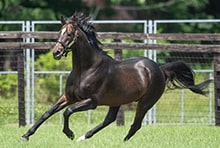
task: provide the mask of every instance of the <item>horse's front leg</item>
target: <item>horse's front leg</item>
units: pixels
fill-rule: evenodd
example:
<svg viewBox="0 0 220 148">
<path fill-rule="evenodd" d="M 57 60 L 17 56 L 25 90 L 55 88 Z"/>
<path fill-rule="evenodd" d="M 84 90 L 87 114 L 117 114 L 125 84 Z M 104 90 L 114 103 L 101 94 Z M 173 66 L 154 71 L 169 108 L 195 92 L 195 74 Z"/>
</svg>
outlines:
<svg viewBox="0 0 220 148">
<path fill-rule="evenodd" d="M 69 127 L 69 118 L 72 113 L 76 112 L 83 111 L 91 109 L 95 109 L 97 106 L 97 102 L 93 100 L 90 98 L 88 99 L 83 100 L 77 104 L 72 105 L 74 106 L 69 106 L 65 111 L 63 114 L 64 118 L 64 126 L 63 131 L 66 135 L 66 136 L 72 140 L 74 139 L 74 135 L 72 131 Z"/>
<path fill-rule="evenodd" d="M 77 142 L 78 140 L 78 142 L 86 139 L 90 138 L 96 133 L 110 124 L 116 120 L 117 114 L 120 107 L 120 106 L 116 107 L 109 107 L 109 110 L 103 122 L 91 130 L 89 131 L 84 135 L 78 138 Z"/>
<path fill-rule="evenodd" d="M 43 123 L 50 117 L 57 112 L 61 110 L 67 106 L 68 104 L 69 106 L 69 102 L 67 100 L 65 95 L 62 95 L 59 99 L 55 105 L 54 105 L 42 115 L 40 119 L 20 138 L 21 141 L 25 141 L 29 140 L 29 136 L 33 135 L 40 126 Z"/>
</svg>

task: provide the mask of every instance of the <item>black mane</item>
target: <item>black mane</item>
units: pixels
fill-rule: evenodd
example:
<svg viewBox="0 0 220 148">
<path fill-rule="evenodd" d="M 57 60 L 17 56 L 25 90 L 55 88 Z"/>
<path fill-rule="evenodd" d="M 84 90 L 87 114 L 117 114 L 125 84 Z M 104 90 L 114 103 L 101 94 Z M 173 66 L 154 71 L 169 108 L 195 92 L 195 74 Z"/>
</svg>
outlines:
<svg viewBox="0 0 220 148">
<path fill-rule="evenodd" d="M 92 24 L 90 20 L 91 20 L 91 17 L 88 17 L 86 16 L 82 13 L 74 13 L 72 17 L 71 18 L 74 23 L 75 21 L 77 25 L 87 36 L 89 43 L 97 49 L 101 51 L 104 51 L 98 46 L 102 44 L 101 43 L 97 38 L 96 35 L 95 28 Z"/>
</svg>

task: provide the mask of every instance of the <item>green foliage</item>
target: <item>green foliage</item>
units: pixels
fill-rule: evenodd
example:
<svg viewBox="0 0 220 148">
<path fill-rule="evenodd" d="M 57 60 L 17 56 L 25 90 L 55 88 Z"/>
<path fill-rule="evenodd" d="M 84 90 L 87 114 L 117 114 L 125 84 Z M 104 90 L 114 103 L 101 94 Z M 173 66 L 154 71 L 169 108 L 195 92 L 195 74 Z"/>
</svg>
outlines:
<svg viewBox="0 0 220 148">
<path fill-rule="evenodd" d="M 53 57 L 52 52 L 49 52 L 45 54 L 41 54 L 38 58 L 35 63 L 35 69 L 38 70 L 44 71 L 57 70 L 61 70 L 66 71 L 71 70 L 72 66 L 72 61 L 71 56 L 72 58 L 71 54 L 73 53 L 69 52 L 67 57 L 64 57 L 60 60 L 55 60 Z"/>
<path fill-rule="evenodd" d="M 0 3 L 1 13 L 0 11 L 1 20 L 54 20 L 58 19 L 61 15 L 71 15 L 76 10 L 80 9 L 84 9 L 84 8 L 81 1 L 74 0 L 72 1 L 61 0 L 57 1 L 51 0 L 40 0 L 42 1 L 36 0 L 2 0 Z"/>
<path fill-rule="evenodd" d="M 4 75 L 0 75 L 0 94 L 1 94 L 0 96 L 5 99 L 14 98 L 16 95 L 17 97 L 17 83 L 18 85 L 17 79 L 17 75 L 15 74 L 16 75 L 12 74 L 2 74 Z"/>
<path fill-rule="evenodd" d="M 137 57 L 142 56 L 144 55 L 144 51 L 142 50 L 136 50 L 128 49 L 130 50 L 123 49 L 122 52 L 122 58 L 125 59 L 133 57 Z M 114 50 L 110 49 L 104 49 L 107 53 L 107 54 L 113 58 L 114 58 Z M 114 42 L 113 40 L 109 39 L 101 39 L 103 40 L 99 40 L 103 43 L 109 43 Z M 131 43 L 135 41 L 131 40 L 123 40 L 122 42 L 127 43 Z"/>
<path fill-rule="evenodd" d="M 137 57 L 144 56 L 144 51 L 142 50 L 130 50 L 132 49 L 126 50 L 126 49 L 122 51 L 123 53 L 123 59 L 132 58 L 133 57 Z"/>
<path fill-rule="evenodd" d="M 35 84 L 35 90 L 36 88 L 35 94 L 36 100 L 39 102 L 44 102 L 46 103 L 51 102 L 55 102 L 59 96 L 59 91 L 60 75 L 58 74 L 38 74 L 40 75 L 36 75 Z M 35 67 L 36 71 L 70 71 L 72 66 L 71 53 L 69 53 L 67 57 L 60 60 L 55 60 L 53 57 L 51 52 L 49 52 L 45 54 L 41 54 L 35 63 Z M 64 75 L 63 79 L 63 83 L 62 88 L 64 87 L 67 76 L 68 75 Z"/>
</svg>

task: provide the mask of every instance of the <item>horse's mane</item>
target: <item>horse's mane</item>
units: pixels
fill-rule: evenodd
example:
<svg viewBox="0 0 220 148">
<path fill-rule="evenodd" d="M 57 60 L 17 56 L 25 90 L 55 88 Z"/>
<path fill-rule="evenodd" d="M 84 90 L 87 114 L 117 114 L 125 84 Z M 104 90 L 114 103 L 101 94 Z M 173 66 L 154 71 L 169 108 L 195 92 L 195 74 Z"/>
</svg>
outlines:
<svg viewBox="0 0 220 148">
<path fill-rule="evenodd" d="M 98 46 L 102 44 L 101 43 L 97 38 L 96 35 L 96 31 L 94 26 L 92 24 L 90 20 L 91 20 L 91 17 L 88 17 L 83 14 L 84 13 L 79 12 L 75 12 L 72 16 L 71 19 L 74 23 L 75 21 L 77 25 L 86 35 L 90 44 L 100 51 L 104 51 Z"/>
</svg>

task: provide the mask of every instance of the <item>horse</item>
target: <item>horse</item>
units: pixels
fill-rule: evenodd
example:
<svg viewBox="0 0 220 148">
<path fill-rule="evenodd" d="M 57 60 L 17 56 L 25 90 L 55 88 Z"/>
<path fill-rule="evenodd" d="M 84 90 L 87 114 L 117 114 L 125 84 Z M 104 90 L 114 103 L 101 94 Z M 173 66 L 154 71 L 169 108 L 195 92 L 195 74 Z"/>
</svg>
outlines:
<svg viewBox="0 0 220 148">
<path fill-rule="evenodd" d="M 110 106 L 104 121 L 89 131 L 83 136 L 79 137 L 77 141 L 85 140 L 91 137 L 104 128 L 116 120 L 117 114 L 121 105 L 137 101 L 137 106 L 134 120 L 124 140 L 125 141 L 129 140 L 141 127 L 142 121 L 147 112 L 159 99 L 167 86 L 172 89 L 184 88 L 189 89 L 193 92 L 198 94 L 205 95 L 206 93 L 205 89 L 212 80 L 207 80 L 196 85 L 194 81 L 194 77 L 192 69 L 185 62 L 181 61 L 170 62 L 160 66 L 152 60 L 146 57 L 139 57 L 118 61 L 115 60 L 106 53 L 101 47 L 101 42 L 97 39 L 95 28 L 88 17 L 84 14 L 80 12 L 76 12 L 71 17 L 65 17 L 61 16 L 61 22 L 62 26 L 60 30 L 58 39 L 52 50 L 54 59 L 59 60 L 64 56 L 67 56 L 69 52 L 72 52 L 72 70 L 69 75 L 66 82 L 65 91 L 59 98 L 57 102 L 49 109 L 45 112 L 39 120 L 21 137 L 21 141 L 27 141 L 46 120 L 54 114 L 65 108 L 67 109 L 63 112 L 64 122 L 63 131 L 67 137 L 73 140 L 74 138 L 74 133 L 69 127 L 69 119 L 70 115 L 76 112 L 84 111 L 94 109 L 98 106 L 104 105 Z"/>
</svg>

